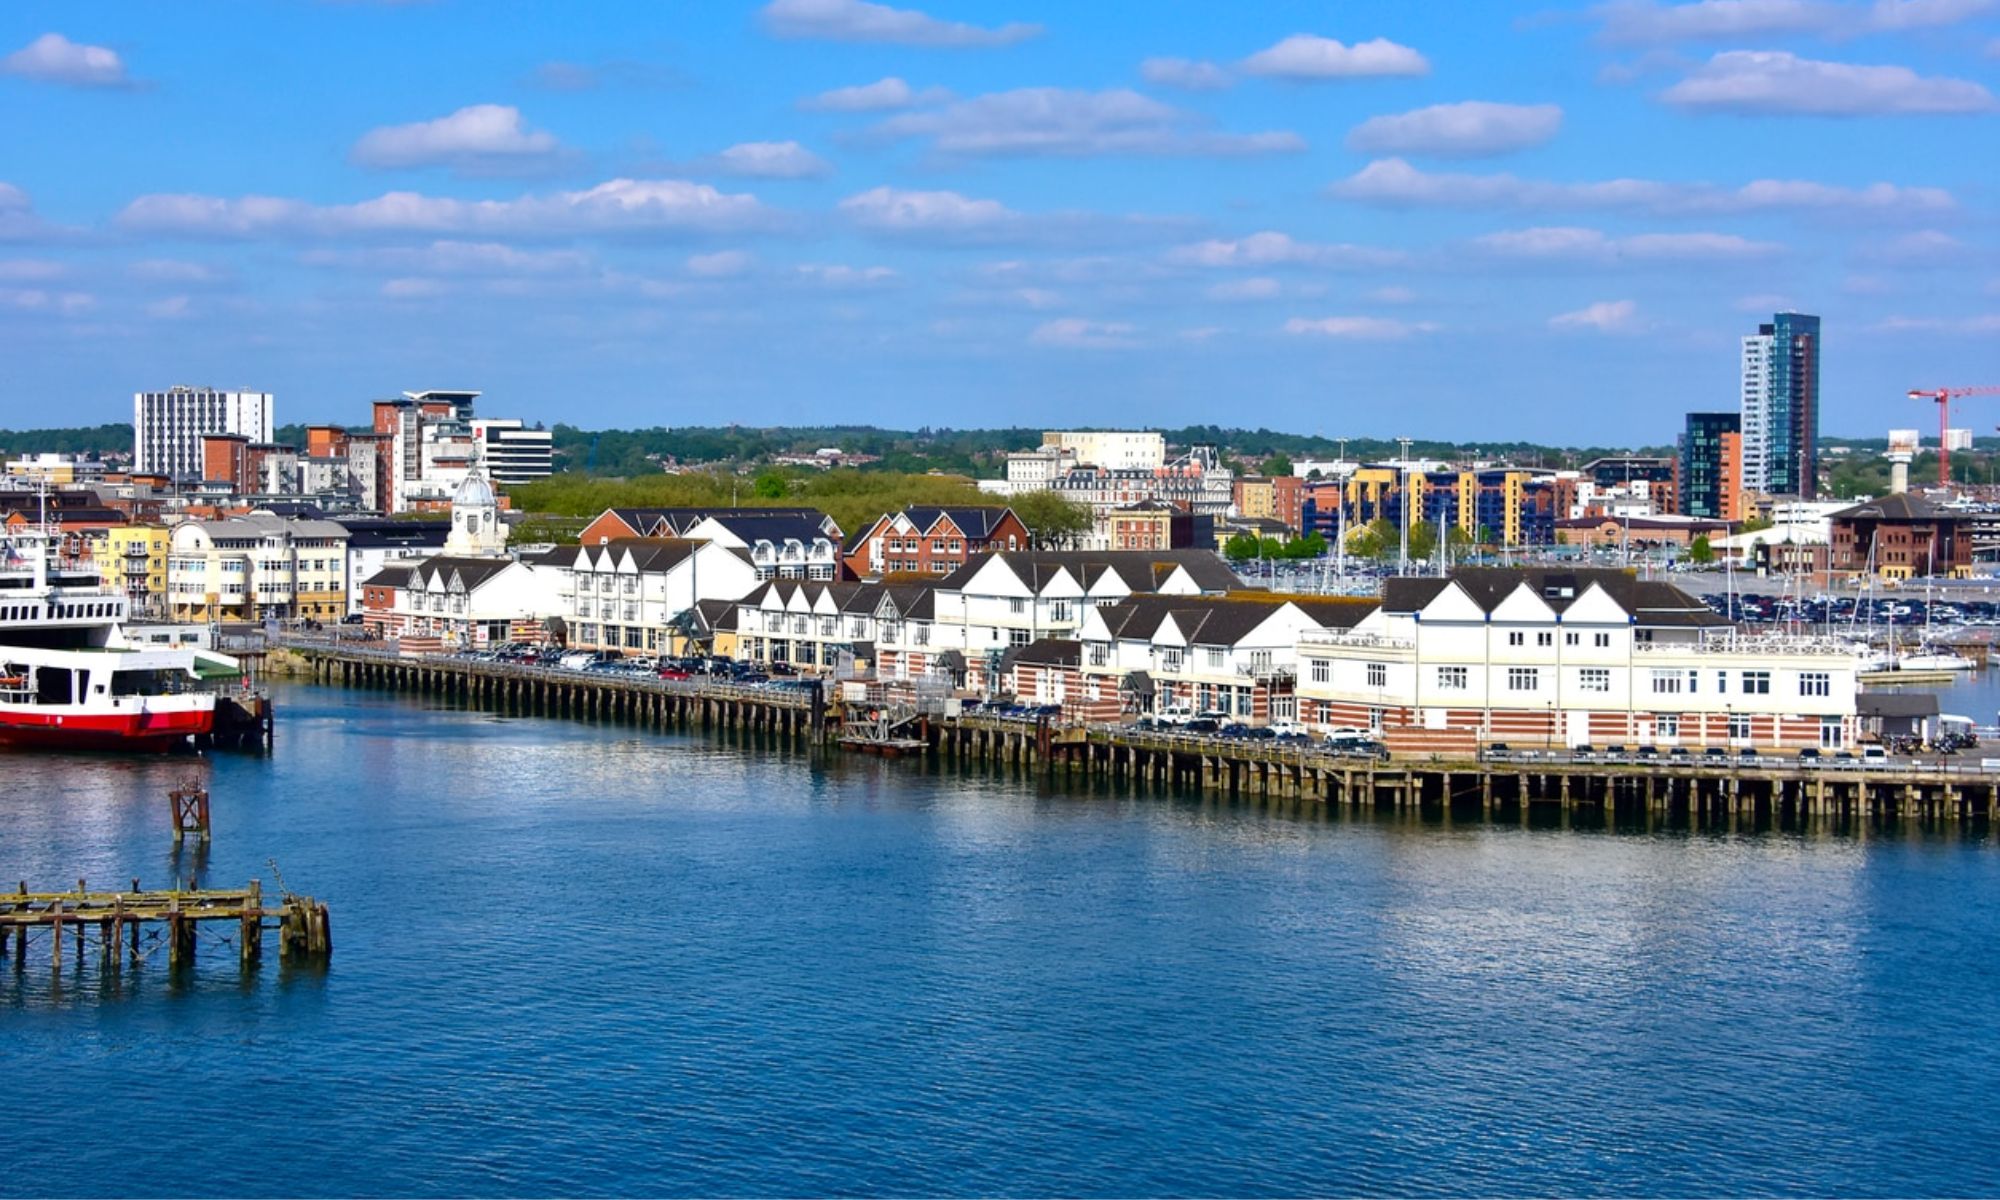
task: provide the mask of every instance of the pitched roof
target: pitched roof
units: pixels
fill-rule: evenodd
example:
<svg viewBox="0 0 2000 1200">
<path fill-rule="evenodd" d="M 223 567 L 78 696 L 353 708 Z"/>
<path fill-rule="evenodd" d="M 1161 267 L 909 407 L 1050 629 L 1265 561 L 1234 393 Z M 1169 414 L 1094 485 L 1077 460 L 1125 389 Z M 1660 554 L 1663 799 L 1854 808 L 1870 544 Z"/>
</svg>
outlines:
<svg viewBox="0 0 2000 1200">
<path fill-rule="evenodd" d="M 688 527 L 712 516 L 753 515 L 822 516 L 811 508 L 776 507 L 697 507 L 614 507 L 608 510 L 643 536 L 651 536 L 657 527 L 664 524 L 674 533 L 683 533 Z"/>
<path fill-rule="evenodd" d="M 1075 666 L 1081 664 L 1081 642 L 1073 639 L 1042 638 L 1027 645 L 1011 649 L 1004 657 L 1006 666 L 1033 665 Z"/>
<path fill-rule="evenodd" d="M 1087 589 L 1109 571 L 1117 576 L 1133 591 L 1151 593 L 1168 580 L 1177 568 L 1185 568 L 1197 587 L 1206 592 L 1220 592 L 1242 587 L 1242 581 L 1213 551 L 1197 549 L 1098 551 L 999 551 L 974 556 L 943 579 L 941 586 L 960 590 L 982 568 L 995 559 L 1003 561 L 1037 593 L 1058 574 L 1066 571 Z"/>
<path fill-rule="evenodd" d="M 767 540 L 777 544 L 792 538 L 806 544 L 829 536 L 822 526 L 823 516 L 814 510 L 800 510 L 800 515 L 772 514 L 760 510 L 756 515 L 742 515 L 735 513 L 713 514 L 711 518 L 736 537 L 748 543 Z"/>
<path fill-rule="evenodd" d="M 1169 616 L 1190 644 L 1234 645 L 1267 621 L 1272 614 L 1287 603 L 1295 606 L 1324 628 L 1352 628 L 1378 607 L 1373 598 L 1307 596 L 1260 592 L 1242 592 L 1221 596 L 1135 595 L 1098 611 L 1115 639 L 1151 639 Z"/>
<path fill-rule="evenodd" d="M 1891 494 L 1832 513 L 1829 520 L 1946 521 L 1963 519 L 1967 514 L 1946 510 L 1917 495 L 1905 492 Z"/>
<path fill-rule="evenodd" d="M 1454 582 L 1488 615 L 1525 584 L 1558 614 L 1596 585 L 1643 627 L 1695 627 L 1728 626 L 1731 622 L 1717 614 L 1702 601 L 1666 582 L 1641 580 L 1630 571 L 1606 568 L 1460 567 L 1445 580 L 1434 577 L 1397 577 L 1385 580 L 1383 608 L 1389 612 L 1404 613 L 1420 610 Z"/>
<path fill-rule="evenodd" d="M 447 577 L 456 574 L 468 591 L 473 590 L 514 565 L 514 560 L 502 558 L 482 558 L 455 556 L 437 556 L 420 561 L 412 569 L 418 576 L 426 576 L 436 573 Z"/>
<path fill-rule="evenodd" d="M 990 507 L 914 506 L 903 509 L 903 514 L 920 531 L 928 532 L 941 517 L 948 518 L 968 539 L 982 540 L 990 536 L 1003 517 L 1012 510 L 1006 507 Z"/>
<path fill-rule="evenodd" d="M 413 567 L 406 566 L 385 566 L 361 584 L 365 587 L 390 587 L 399 588 L 407 586 Z"/>
<path fill-rule="evenodd" d="M 665 571 L 689 557 L 703 543 L 679 538 L 617 538 L 594 550 L 598 561 L 619 565 L 628 554 L 640 573 Z"/>
</svg>

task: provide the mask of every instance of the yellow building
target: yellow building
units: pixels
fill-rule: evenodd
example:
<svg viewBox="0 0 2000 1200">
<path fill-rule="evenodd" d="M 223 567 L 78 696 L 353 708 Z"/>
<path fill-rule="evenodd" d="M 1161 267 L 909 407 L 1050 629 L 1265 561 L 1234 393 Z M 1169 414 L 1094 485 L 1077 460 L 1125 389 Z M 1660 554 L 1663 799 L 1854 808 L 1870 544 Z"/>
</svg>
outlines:
<svg viewBox="0 0 2000 1200">
<path fill-rule="evenodd" d="M 168 561 L 171 542 L 171 532 L 163 526 L 136 524 L 109 527 L 103 542 L 95 551 L 105 583 L 128 597 L 131 612 L 137 615 L 165 615 Z"/>
</svg>

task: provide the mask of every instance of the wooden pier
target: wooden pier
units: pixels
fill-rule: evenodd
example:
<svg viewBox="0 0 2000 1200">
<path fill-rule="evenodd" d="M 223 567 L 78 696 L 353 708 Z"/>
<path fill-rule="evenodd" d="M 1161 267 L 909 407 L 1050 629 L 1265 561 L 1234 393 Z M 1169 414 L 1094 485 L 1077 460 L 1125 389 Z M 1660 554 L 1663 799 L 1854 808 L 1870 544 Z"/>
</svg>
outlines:
<svg viewBox="0 0 2000 1200">
<path fill-rule="evenodd" d="M 264 928 L 269 925 L 278 930 L 281 958 L 299 961 L 324 961 L 332 951 L 328 906 L 310 897 L 286 893 L 276 907 L 265 907 L 260 880 L 252 880 L 244 890 L 141 890 L 136 878 L 129 892 L 91 892 L 83 879 L 72 892 L 31 892 L 23 881 L 15 894 L 0 893 L 0 958 L 12 954 L 16 971 L 25 969 L 30 931 L 47 931 L 52 965 L 62 967 L 67 946 L 79 966 L 94 935 L 100 967 L 116 971 L 127 959 L 135 965 L 164 945 L 170 970 L 193 964 L 201 925 L 221 925 L 225 931 L 233 927 L 240 963 L 249 969 L 261 959 Z"/>
<path fill-rule="evenodd" d="M 753 731 L 817 743 L 826 740 L 829 729 L 823 685 L 814 679 L 810 690 L 787 691 L 696 679 L 674 680 L 445 657 L 403 657 L 391 652 L 293 644 L 292 651 L 305 660 L 315 681 L 391 689 L 556 716 L 620 720 L 661 728 Z"/>
<path fill-rule="evenodd" d="M 1314 801 L 1330 805 L 1406 809 L 1467 808 L 1490 816 L 1544 806 L 1581 811 L 1754 815 L 1782 821 L 1820 815 L 1842 818 L 1991 819 L 2000 815 L 2000 771 L 1985 769 L 1976 758 L 1882 765 L 1768 755 L 1751 762 L 1697 758 L 1619 763 L 1572 761 L 1554 753 L 1514 758 L 1380 762 L 1316 747 L 1185 736 L 1124 726 L 1069 726 L 972 714 L 897 722 L 868 737 L 823 692 L 779 691 L 700 681 L 657 680 L 448 658 L 404 658 L 382 651 L 294 646 L 320 681 L 397 689 L 548 715 L 620 720 L 662 728 L 761 731 L 810 746 L 841 742 L 862 752 L 894 752 L 950 764 L 977 764 L 1035 773 L 1049 779 Z"/>
</svg>

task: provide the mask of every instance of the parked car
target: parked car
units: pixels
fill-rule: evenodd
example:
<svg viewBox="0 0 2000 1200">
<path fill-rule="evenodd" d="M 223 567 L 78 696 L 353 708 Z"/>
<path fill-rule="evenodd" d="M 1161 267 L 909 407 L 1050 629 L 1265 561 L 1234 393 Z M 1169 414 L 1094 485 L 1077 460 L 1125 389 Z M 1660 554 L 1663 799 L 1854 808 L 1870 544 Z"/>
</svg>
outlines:
<svg viewBox="0 0 2000 1200">
<path fill-rule="evenodd" d="M 1220 725 L 1215 719 L 1204 717 L 1197 717 L 1189 720 L 1181 727 L 1183 732 L 1191 734 L 1213 734 L 1219 731 Z"/>
</svg>

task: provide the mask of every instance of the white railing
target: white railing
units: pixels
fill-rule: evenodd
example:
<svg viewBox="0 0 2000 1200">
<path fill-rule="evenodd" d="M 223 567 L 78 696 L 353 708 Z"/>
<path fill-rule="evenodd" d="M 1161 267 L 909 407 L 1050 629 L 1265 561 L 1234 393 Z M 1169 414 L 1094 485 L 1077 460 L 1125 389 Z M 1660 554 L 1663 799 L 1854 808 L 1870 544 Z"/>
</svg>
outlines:
<svg viewBox="0 0 2000 1200">
<path fill-rule="evenodd" d="M 1376 649 L 1415 649 L 1414 640 L 1367 633 L 1331 630 L 1307 630 L 1300 635 L 1301 644 Z"/>
<path fill-rule="evenodd" d="M 1635 654 L 1753 655 L 1807 655 L 1858 658 L 1863 652 L 1852 643 L 1834 639 L 1777 635 L 1708 639 L 1690 642 L 1634 642 Z"/>
</svg>

